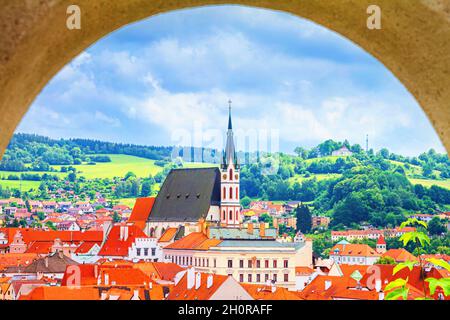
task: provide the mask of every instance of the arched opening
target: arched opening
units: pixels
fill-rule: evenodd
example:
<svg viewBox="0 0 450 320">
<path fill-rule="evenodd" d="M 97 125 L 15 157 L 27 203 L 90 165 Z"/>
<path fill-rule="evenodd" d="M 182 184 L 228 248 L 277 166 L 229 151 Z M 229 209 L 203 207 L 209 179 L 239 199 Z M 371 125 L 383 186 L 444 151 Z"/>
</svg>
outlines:
<svg viewBox="0 0 450 320">
<path fill-rule="evenodd" d="M 224 3 L 217 0 L 202 0 L 194 1 L 180 0 L 162 3 L 120 0 L 98 8 L 93 2 L 83 3 L 83 10 L 89 18 L 83 19 L 82 30 L 72 31 L 60 26 L 65 26 L 67 4 L 61 1 L 49 6 L 44 2 L 21 4 L 10 3 L 1 5 L 5 8 L 1 17 L 3 22 L 0 43 L 0 47 L 5 48 L 1 54 L 2 67 L 0 71 L 0 109 L 3 115 L 0 124 L 1 131 L 0 154 L 3 153 L 17 125 L 36 96 L 49 80 L 68 62 L 87 47 L 105 35 L 127 24 L 164 12 L 191 7 Z M 295 3 L 286 0 L 273 2 L 268 0 L 258 2 L 256 6 L 282 11 L 309 19 L 341 34 L 362 47 L 377 58 L 389 68 L 414 96 L 423 108 L 446 147 L 450 147 L 448 102 L 450 95 L 449 77 L 444 71 L 449 69 L 448 55 L 450 44 L 446 39 L 450 38 L 450 20 L 444 9 L 433 2 L 419 2 L 411 3 L 383 2 L 382 6 L 385 32 L 368 30 L 365 24 L 367 17 L 365 13 L 370 1 L 361 1 L 357 3 L 344 3 L 337 1 L 326 1 L 326 11 L 321 1 Z M 249 0 L 239 1 L 229 1 L 226 3 L 255 6 L 254 2 Z M 16 21 L 27 21 L 18 26 Z M 31 70 L 25 65 L 34 65 Z M 418 19 L 424 23 L 418 24 Z"/>
</svg>

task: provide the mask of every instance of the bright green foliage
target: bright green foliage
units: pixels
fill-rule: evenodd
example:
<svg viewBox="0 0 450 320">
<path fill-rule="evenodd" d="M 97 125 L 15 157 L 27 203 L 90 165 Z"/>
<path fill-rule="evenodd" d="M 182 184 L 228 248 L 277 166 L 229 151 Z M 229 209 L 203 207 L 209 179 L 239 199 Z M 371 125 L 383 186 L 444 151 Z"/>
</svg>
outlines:
<svg viewBox="0 0 450 320">
<path fill-rule="evenodd" d="M 422 248 L 427 244 L 430 245 L 430 239 L 424 232 L 418 231 L 404 233 L 400 238 L 404 246 L 413 243 L 417 245 L 418 251 L 420 268 L 423 271 L 424 266 L 423 261 L 420 257 Z M 407 300 L 409 289 L 407 288 L 408 278 L 405 279 L 399 278 L 385 286 L 385 291 L 393 290 L 387 294 L 385 298 L 387 300 L 396 300 L 400 298 Z M 438 287 L 442 288 L 445 295 L 450 295 L 450 278 L 444 278 L 438 279 L 432 278 L 428 278 L 424 280 L 429 283 L 430 294 L 434 295 Z M 417 262 L 412 261 L 406 261 L 395 266 L 393 270 L 393 275 L 406 268 L 408 268 L 411 272 Z M 401 228 L 408 226 L 419 226 L 427 230 L 428 226 L 425 222 L 412 218 L 401 224 Z M 437 266 L 444 268 L 450 272 L 450 264 L 443 260 L 431 258 L 426 260 Z M 425 289 L 423 297 L 416 298 L 416 300 L 433 300 L 427 294 Z"/>
<path fill-rule="evenodd" d="M 406 261 L 401 263 L 400 263 L 395 266 L 393 270 L 393 275 L 394 275 L 405 268 L 407 268 L 411 271 L 412 270 L 414 266 L 417 262 L 413 261 Z"/>
</svg>

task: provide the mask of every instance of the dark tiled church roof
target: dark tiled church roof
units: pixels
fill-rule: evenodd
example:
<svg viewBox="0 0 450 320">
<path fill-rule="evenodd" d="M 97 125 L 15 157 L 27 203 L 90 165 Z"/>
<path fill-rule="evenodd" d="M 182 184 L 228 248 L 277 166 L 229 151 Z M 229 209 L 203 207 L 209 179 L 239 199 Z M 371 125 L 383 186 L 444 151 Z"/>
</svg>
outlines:
<svg viewBox="0 0 450 320">
<path fill-rule="evenodd" d="M 195 222 L 202 218 L 206 219 L 207 214 L 211 205 L 220 205 L 220 170 L 217 168 L 192 168 L 190 169 L 175 169 L 171 171 L 165 180 L 157 197 L 148 220 L 149 222 L 168 221 L 184 221 Z"/>
</svg>

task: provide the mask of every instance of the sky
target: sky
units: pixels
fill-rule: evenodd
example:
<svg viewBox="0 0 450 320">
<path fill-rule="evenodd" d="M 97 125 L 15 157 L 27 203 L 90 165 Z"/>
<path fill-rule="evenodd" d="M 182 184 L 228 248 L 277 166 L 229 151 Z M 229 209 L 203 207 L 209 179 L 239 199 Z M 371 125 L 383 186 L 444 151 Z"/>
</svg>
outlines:
<svg viewBox="0 0 450 320">
<path fill-rule="evenodd" d="M 189 145 L 222 148 L 227 124 L 228 100 L 232 101 L 233 124 L 238 149 L 249 151 L 257 149 L 292 153 L 296 146 L 310 148 L 327 139 L 345 140 L 365 146 L 366 135 L 369 134 L 369 147 L 378 150 L 385 147 L 396 153 L 413 156 L 433 148 L 443 154 L 445 150 L 429 121 L 415 100 L 397 79 L 381 63 L 349 40 L 321 26 L 288 14 L 260 9 L 237 6 L 218 6 L 176 11 L 156 16 L 124 27 L 100 40 L 82 53 L 56 75 L 38 96 L 16 131 L 41 134 L 55 138 L 88 138 L 146 145 Z"/>
</svg>

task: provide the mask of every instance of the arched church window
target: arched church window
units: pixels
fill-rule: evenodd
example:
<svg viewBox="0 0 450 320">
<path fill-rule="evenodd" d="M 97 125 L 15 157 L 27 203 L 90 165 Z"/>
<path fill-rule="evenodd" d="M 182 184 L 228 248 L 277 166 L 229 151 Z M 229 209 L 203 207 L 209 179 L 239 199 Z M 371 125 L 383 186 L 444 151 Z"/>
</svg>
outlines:
<svg viewBox="0 0 450 320">
<path fill-rule="evenodd" d="M 229 170 L 229 174 L 230 180 L 233 180 L 233 171 L 231 167 Z"/>
<path fill-rule="evenodd" d="M 233 220 L 233 214 L 231 210 L 229 212 L 229 220 Z"/>
<path fill-rule="evenodd" d="M 226 189 L 227 188 L 223 187 L 223 197 L 225 200 L 226 196 Z"/>
<path fill-rule="evenodd" d="M 233 197 L 232 191 L 232 187 L 230 187 L 229 190 L 229 198 L 232 199 Z"/>
<path fill-rule="evenodd" d="M 223 219 L 225 222 L 226 218 L 226 212 L 227 211 L 223 210 Z"/>
</svg>

